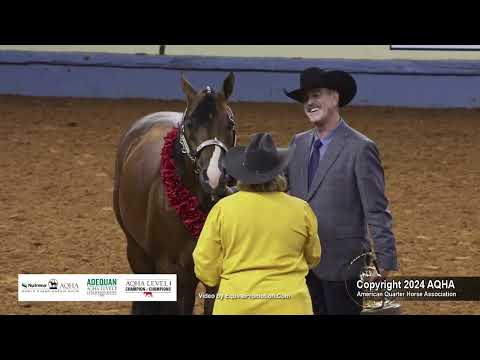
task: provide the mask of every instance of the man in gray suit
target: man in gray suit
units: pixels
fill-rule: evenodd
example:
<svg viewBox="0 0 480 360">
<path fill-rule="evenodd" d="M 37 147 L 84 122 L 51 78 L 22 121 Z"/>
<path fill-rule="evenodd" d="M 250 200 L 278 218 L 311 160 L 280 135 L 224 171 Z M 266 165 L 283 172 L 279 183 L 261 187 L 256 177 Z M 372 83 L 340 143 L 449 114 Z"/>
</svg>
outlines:
<svg viewBox="0 0 480 360">
<path fill-rule="evenodd" d="M 322 253 L 320 264 L 310 272 L 307 278 L 315 314 L 360 314 L 362 299 L 355 296 L 357 292 L 356 283 L 359 277 L 362 262 L 353 260 L 366 252 L 372 251 L 368 233 L 370 232 L 381 275 L 386 277 L 388 272 L 398 270 L 395 240 L 392 231 L 392 218 L 384 191 L 384 172 L 376 144 L 364 135 L 350 127 L 339 113 L 339 109 L 347 105 L 355 96 L 357 89 L 356 82 L 350 74 L 340 71 L 326 71 L 316 68 L 309 68 L 302 72 L 300 79 L 300 88 L 290 92 L 285 91 L 286 95 L 304 105 L 304 113 L 315 128 L 294 136 L 292 143 L 296 144 L 295 152 L 286 174 L 289 181 L 289 193 L 308 202 L 317 216 L 319 236 L 321 241 Z"/>
</svg>

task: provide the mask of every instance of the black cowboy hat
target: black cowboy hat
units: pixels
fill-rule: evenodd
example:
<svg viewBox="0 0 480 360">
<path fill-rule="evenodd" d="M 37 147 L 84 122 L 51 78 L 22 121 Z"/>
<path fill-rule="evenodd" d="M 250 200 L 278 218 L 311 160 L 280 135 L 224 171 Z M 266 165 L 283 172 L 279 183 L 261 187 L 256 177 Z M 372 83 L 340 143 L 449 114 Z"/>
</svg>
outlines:
<svg viewBox="0 0 480 360">
<path fill-rule="evenodd" d="M 306 93 L 310 90 L 320 88 L 324 88 L 334 90 L 339 93 L 339 107 L 342 107 L 348 104 L 354 97 L 356 95 L 357 89 L 356 83 L 353 77 L 349 74 L 343 71 L 327 71 L 315 67 L 311 67 L 303 71 L 300 76 L 300 88 L 289 92 L 284 89 L 286 95 L 296 101 L 304 103 Z"/>
<path fill-rule="evenodd" d="M 288 149 L 277 149 L 273 141 L 272 136 L 268 133 L 258 133 L 253 136 L 252 140 L 248 146 L 238 146 L 230 149 L 226 155 L 225 162 L 227 173 L 235 178 L 245 184 L 260 184 L 268 182 L 272 180 L 286 168 L 292 157 L 294 148 L 293 146 Z"/>
</svg>

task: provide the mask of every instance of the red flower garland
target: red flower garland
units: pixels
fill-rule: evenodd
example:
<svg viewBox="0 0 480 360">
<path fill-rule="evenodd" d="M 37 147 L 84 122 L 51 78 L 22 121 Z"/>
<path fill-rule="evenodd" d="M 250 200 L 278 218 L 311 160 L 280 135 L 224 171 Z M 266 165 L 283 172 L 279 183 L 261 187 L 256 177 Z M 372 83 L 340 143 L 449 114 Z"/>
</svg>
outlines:
<svg viewBox="0 0 480 360">
<path fill-rule="evenodd" d="M 181 220 L 196 241 L 197 240 L 203 228 L 207 216 L 199 209 L 199 202 L 196 196 L 189 191 L 182 183 L 180 178 L 176 173 L 176 166 L 173 158 L 174 144 L 178 134 L 178 128 L 174 127 L 164 138 L 164 145 L 161 154 L 161 174 L 165 190 L 170 206 L 174 209 Z"/>
</svg>

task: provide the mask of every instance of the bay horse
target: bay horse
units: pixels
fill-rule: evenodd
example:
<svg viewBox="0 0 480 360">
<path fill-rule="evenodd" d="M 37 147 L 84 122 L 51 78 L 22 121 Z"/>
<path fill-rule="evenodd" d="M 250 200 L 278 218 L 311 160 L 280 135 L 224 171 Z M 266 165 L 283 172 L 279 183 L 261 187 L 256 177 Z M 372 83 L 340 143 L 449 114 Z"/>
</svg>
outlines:
<svg viewBox="0 0 480 360">
<path fill-rule="evenodd" d="M 124 233 L 127 241 L 127 258 L 132 271 L 137 274 L 177 274 L 177 302 L 132 302 L 132 314 L 192 314 L 195 302 L 195 291 L 199 282 L 195 275 L 192 254 L 196 244 L 196 239 L 183 223 L 175 210 L 171 205 L 161 173 L 161 163 L 162 151 L 168 134 L 178 134 L 172 141 L 172 155 L 175 171 L 183 186 L 198 198 L 198 208 L 205 215 L 219 199 L 232 193 L 229 185 L 233 179 L 229 179 L 223 164 L 225 152 L 236 144 L 236 126 L 234 116 L 227 102 L 234 89 L 234 74 L 230 73 L 224 80 L 222 88 L 218 93 L 208 86 L 203 91 L 196 91 L 190 83 L 181 75 L 182 90 L 186 97 L 187 106 L 184 113 L 166 112 L 155 113 L 144 117 L 135 122 L 123 135 L 117 149 L 115 168 L 113 203 L 117 221 Z M 211 314 L 213 305 L 212 301 L 205 301 L 205 313 Z M 215 289 L 207 289 L 208 293 L 215 293 Z"/>
</svg>

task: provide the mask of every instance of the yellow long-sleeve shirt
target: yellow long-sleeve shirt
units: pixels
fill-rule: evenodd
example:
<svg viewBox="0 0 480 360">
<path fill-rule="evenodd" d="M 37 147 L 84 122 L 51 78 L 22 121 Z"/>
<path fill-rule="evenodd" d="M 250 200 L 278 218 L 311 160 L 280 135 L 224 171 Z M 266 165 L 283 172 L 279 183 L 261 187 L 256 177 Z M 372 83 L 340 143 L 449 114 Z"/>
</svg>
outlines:
<svg viewBox="0 0 480 360">
<path fill-rule="evenodd" d="M 220 285 L 216 299 L 213 314 L 312 314 L 312 305 L 305 278 L 309 269 L 319 263 L 321 251 L 317 230 L 317 220 L 309 205 L 304 201 L 281 192 L 259 193 L 241 191 L 218 202 L 212 209 L 209 214 L 193 254 L 196 274 L 199 279 L 208 286 Z"/>
</svg>

